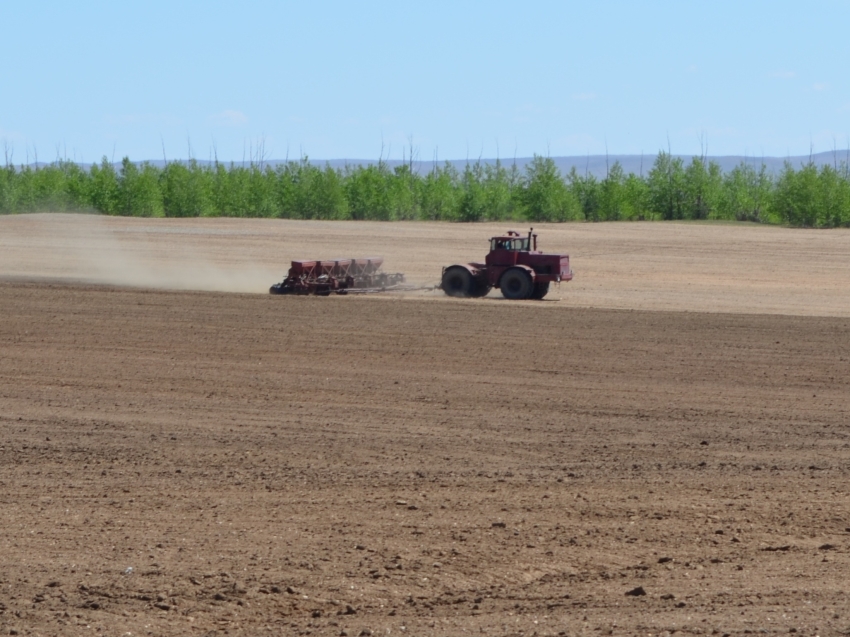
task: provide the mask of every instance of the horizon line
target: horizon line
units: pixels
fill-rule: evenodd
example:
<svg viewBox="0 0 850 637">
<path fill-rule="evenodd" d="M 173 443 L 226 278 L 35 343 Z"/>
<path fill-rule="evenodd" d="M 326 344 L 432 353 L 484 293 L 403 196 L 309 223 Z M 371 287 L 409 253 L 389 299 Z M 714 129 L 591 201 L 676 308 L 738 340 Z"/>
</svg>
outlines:
<svg viewBox="0 0 850 637">
<path fill-rule="evenodd" d="M 733 154 L 671 153 L 663 149 L 653 153 L 604 153 L 572 155 L 535 154 L 503 158 L 499 156 L 491 157 L 434 159 L 387 158 L 345 157 L 323 158 L 314 158 L 305 153 L 297 158 L 248 158 L 225 160 L 217 158 L 181 157 L 173 159 L 151 159 L 131 160 L 135 164 L 148 163 L 153 164 L 197 161 L 203 163 L 228 165 L 233 164 L 252 165 L 273 163 L 279 164 L 306 160 L 311 163 L 344 163 L 361 164 L 365 163 L 428 164 L 461 163 L 474 165 L 479 162 L 500 162 L 506 164 L 522 161 L 527 161 L 539 157 L 555 160 L 615 160 L 619 158 L 635 159 L 658 156 L 663 153 L 678 158 L 731 159 L 758 160 L 793 160 L 819 157 L 823 156 L 834 157 L 841 156 L 850 157 L 850 147 L 842 149 L 837 149 L 793 155 L 789 154 L 781 155 L 753 154 L 745 153 Z M 101 163 L 102 159 L 106 159 L 112 164 L 120 164 L 125 158 L 130 159 L 129 155 L 123 155 L 120 160 L 110 159 L 104 154 L 99 161 L 78 160 L 67 157 L 58 157 L 50 161 L 38 161 L 22 162 L 6 161 L 5 166 L 47 166 L 61 162 L 70 162 L 78 164 L 88 164 Z"/>
</svg>

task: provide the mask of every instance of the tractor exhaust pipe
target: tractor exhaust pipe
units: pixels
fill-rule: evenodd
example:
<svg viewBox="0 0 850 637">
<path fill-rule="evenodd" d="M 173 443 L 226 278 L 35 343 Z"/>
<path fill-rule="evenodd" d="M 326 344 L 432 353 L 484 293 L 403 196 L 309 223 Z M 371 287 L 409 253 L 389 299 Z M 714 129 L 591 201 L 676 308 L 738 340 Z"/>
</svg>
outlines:
<svg viewBox="0 0 850 637">
<path fill-rule="evenodd" d="M 528 236 L 528 249 L 531 250 L 536 250 L 536 245 L 533 249 L 532 247 L 533 226 L 529 231 Z"/>
</svg>

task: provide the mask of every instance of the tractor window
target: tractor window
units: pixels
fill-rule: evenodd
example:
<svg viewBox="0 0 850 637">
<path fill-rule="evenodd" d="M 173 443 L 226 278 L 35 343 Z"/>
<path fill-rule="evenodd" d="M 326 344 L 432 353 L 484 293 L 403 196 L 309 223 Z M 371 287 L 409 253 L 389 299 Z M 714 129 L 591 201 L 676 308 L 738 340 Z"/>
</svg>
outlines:
<svg viewBox="0 0 850 637">
<path fill-rule="evenodd" d="M 525 251 L 529 251 L 528 242 L 528 238 L 519 238 L 515 239 L 491 239 L 491 250 L 504 250 Z"/>
</svg>

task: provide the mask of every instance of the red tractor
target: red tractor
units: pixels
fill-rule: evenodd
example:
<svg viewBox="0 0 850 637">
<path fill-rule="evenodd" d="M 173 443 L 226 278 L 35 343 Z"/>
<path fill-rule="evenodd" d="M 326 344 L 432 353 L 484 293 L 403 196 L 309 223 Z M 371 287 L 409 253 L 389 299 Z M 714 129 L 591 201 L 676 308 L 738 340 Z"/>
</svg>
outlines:
<svg viewBox="0 0 850 637">
<path fill-rule="evenodd" d="M 494 287 L 500 288 L 504 297 L 513 300 L 545 298 L 551 282 L 571 281 L 573 277 L 568 255 L 542 253 L 537 250 L 537 237 L 532 228 L 526 237 L 515 231 L 508 231 L 505 236 L 490 238 L 490 251 L 483 263 L 471 263 L 452 265 L 443 269 L 441 287 L 447 295 L 457 297 L 483 297 Z"/>
</svg>

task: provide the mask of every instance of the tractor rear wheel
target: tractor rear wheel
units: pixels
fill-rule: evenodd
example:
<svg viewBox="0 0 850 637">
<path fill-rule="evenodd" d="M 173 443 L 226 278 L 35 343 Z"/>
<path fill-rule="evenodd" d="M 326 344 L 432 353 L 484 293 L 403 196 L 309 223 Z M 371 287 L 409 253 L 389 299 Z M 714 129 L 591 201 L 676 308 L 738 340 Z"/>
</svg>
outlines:
<svg viewBox="0 0 850 637">
<path fill-rule="evenodd" d="M 441 283 L 441 287 L 447 295 L 454 297 L 465 297 L 472 296 L 475 288 L 475 282 L 471 273 L 465 268 L 461 266 L 451 266 L 445 270 Z"/>
<path fill-rule="evenodd" d="M 502 276 L 500 282 L 500 286 L 503 296 L 510 300 L 520 300 L 529 298 L 533 292 L 534 284 L 531 277 L 527 271 L 521 268 L 514 267 L 507 270 Z"/>
<path fill-rule="evenodd" d="M 486 278 L 476 278 L 473 280 L 473 284 L 470 296 L 477 298 L 484 297 L 490 292 L 491 288 Z"/>
<path fill-rule="evenodd" d="M 548 294 L 549 288 L 549 282 L 535 282 L 533 290 L 530 298 L 539 300 L 544 298 Z"/>
</svg>

